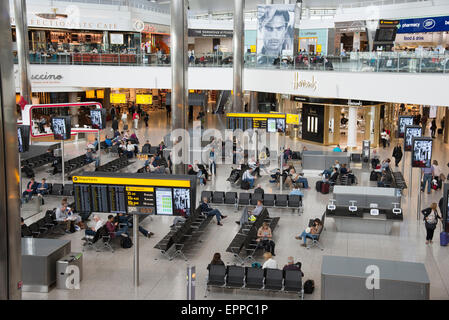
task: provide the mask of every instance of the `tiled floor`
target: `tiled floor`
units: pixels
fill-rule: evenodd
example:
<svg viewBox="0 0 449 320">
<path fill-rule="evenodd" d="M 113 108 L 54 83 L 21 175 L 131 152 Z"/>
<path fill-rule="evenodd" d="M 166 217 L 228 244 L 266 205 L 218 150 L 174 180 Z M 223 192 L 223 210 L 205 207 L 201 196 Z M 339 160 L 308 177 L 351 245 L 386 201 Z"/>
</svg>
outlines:
<svg viewBox="0 0 449 320">
<path fill-rule="evenodd" d="M 405 218 L 403 222 L 395 222 L 391 235 L 373 235 L 336 232 L 333 219 L 327 219 L 324 232 L 321 238 L 325 250 L 313 249 L 307 250 L 299 245 L 299 241 L 294 239 L 305 227 L 309 219 L 321 216 L 331 195 L 324 195 L 316 192 L 313 187 L 318 179 L 318 175 L 308 178 L 311 189 L 305 190 L 304 205 L 304 213 L 300 216 L 288 210 L 270 210 L 270 215 L 282 217 L 273 233 L 276 244 L 276 259 L 280 268 L 286 263 L 287 257 L 291 255 L 302 262 L 305 279 L 315 279 L 316 291 L 311 295 L 306 295 L 305 299 L 320 299 L 320 269 L 323 255 L 335 255 L 408 261 L 424 263 L 431 281 L 430 299 L 449 299 L 449 248 L 439 246 L 439 232 L 436 232 L 433 245 L 425 245 L 425 231 L 423 221 L 417 219 L 416 208 L 418 189 L 419 170 L 415 168 L 413 176 L 412 198 L 408 200 L 408 191 L 405 191 L 402 202 Z M 156 234 L 150 240 L 140 235 L 140 285 L 136 290 L 133 286 L 133 249 L 117 249 L 114 253 L 105 252 L 85 251 L 83 259 L 83 278 L 81 289 L 69 291 L 53 289 L 47 294 L 37 293 L 23 293 L 23 299 L 186 299 L 186 262 L 180 258 L 168 262 L 154 246 L 169 230 L 173 218 L 156 216 L 151 220 L 147 218 L 143 222 L 143 226 Z M 224 220 L 221 227 L 212 222 L 207 228 L 196 248 L 187 253 L 188 263 L 197 267 L 196 299 L 203 299 L 207 264 L 211 259 L 214 252 L 220 252 L 225 263 L 236 263 L 234 256 L 224 252 L 239 228 L 234 222 L 241 214 L 230 207 L 218 207 L 228 218 Z M 170 130 L 170 125 L 162 111 L 156 111 L 150 115 L 150 127 L 138 129 L 138 136 L 141 142 L 148 139 L 156 146 Z M 207 299 L 297 299 L 297 295 L 220 289 L 212 289 Z M 200 194 L 202 189 L 229 191 L 237 189 L 230 186 L 227 180 L 231 169 L 229 165 L 219 165 L 217 175 L 205 188 L 200 187 L 197 193 Z M 449 171 L 445 165 L 449 161 L 448 148 L 439 137 L 435 139 L 434 159 L 438 159 L 445 174 Z M 86 144 L 84 140 L 66 144 L 66 153 L 69 159 L 82 153 Z M 370 185 L 368 168 L 362 170 L 360 165 L 354 167 L 360 185 Z M 80 253 L 82 232 L 61 237 L 72 241 L 72 251 Z M 295 150 L 300 150 L 304 144 L 310 150 L 332 150 L 328 148 L 288 140 L 288 144 Z M 438 201 L 442 194 L 441 190 L 430 194 L 423 193 L 423 207 Z M 221 116 L 208 114 L 207 126 L 222 128 L 224 122 Z M 266 192 L 280 192 L 264 176 L 260 181 Z M 136 159 L 136 163 L 121 171 L 134 173 L 144 162 Z M 407 155 L 404 175 L 409 185 L 410 155 Z M 378 149 L 381 158 L 391 157 L 393 142 L 392 147 L 387 149 Z M 61 200 L 48 198 L 45 207 L 54 208 Z M 42 213 L 27 219 L 27 223 L 31 223 L 42 216 Z M 113 155 L 102 155 L 102 163 L 111 160 Z M 60 182 L 60 176 L 49 177 L 50 182 Z M 36 174 L 38 178 L 49 175 L 42 170 Z M 103 135 L 111 133 L 110 129 L 105 129 Z M 93 164 L 87 170 L 93 171 Z"/>
</svg>

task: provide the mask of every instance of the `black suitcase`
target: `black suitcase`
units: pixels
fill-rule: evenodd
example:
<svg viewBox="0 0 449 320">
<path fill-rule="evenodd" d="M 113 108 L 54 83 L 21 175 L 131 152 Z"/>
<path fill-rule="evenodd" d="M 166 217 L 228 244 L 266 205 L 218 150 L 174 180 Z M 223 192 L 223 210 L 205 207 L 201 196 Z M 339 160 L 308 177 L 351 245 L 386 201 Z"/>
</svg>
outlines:
<svg viewBox="0 0 449 320">
<path fill-rule="evenodd" d="M 444 129 L 440 128 L 437 130 L 438 134 L 443 134 L 443 130 Z"/>
<path fill-rule="evenodd" d="M 320 181 L 317 181 L 316 184 L 316 190 L 317 192 L 321 192 L 322 184 L 324 182 Z"/>
<path fill-rule="evenodd" d="M 250 185 L 248 181 L 242 180 L 241 183 L 241 189 L 245 190 L 249 190 L 250 189 Z"/>
<path fill-rule="evenodd" d="M 371 171 L 370 177 L 370 181 L 378 181 L 378 172 L 375 171 Z"/>
</svg>

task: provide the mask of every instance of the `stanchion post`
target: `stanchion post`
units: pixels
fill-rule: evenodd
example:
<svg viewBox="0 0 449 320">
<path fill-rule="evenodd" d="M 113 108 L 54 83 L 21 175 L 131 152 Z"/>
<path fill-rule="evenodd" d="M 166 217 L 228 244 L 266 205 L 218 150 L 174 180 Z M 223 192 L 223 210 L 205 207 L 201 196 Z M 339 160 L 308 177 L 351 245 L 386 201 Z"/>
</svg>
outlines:
<svg viewBox="0 0 449 320">
<path fill-rule="evenodd" d="M 134 262 L 133 269 L 134 287 L 138 287 L 139 285 L 139 241 L 138 237 L 139 221 L 139 217 L 137 214 L 133 214 L 133 230 L 134 250 Z"/>
<path fill-rule="evenodd" d="M 65 178 L 64 180 L 65 173 L 64 158 L 64 140 L 62 140 L 61 143 L 61 151 L 62 155 L 61 153 L 62 164 L 61 162 L 62 166 L 62 184 L 64 187 L 65 181 L 64 182 Z"/>
<path fill-rule="evenodd" d="M 422 173 L 422 169 L 420 169 L 419 180 L 417 186 L 418 184 L 418 195 L 417 212 L 417 220 L 419 221 L 421 209 L 421 198 L 422 194 L 421 189 Z"/>
<path fill-rule="evenodd" d="M 195 300 L 195 287 L 196 271 L 196 267 L 194 266 L 187 266 L 187 299 L 185 300 Z"/>
<path fill-rule="evenodd" d="M 19 151 L 18 155 L 19 163 L 18 169 L 19 167 L 19 195 L 22 196 L 22 176 L 21 159 L 21 154 Z M 20 203 L 22 203 L 21 201 Z"/>
<path fill-rule="evenodd" d="M 413 167 L 411 166 L 410 165 L 409 180 L 409 190 L 408 194 L 409 198 L 409 203 L 411 204 L 412 188 L 413 171 Z M 406 157 L 406 154 L 403 156 Z M 420 185 L 419 183 L 418 185 Z"/>
<path fill-rule="evenodd" d="M 98 160 L 99 160 L 98 162 L 100 166 L 101 164 L 101 150 L 100 135 L 100 129 L 99 129 L 97 134 L 98 146 Z"/>
</svg>

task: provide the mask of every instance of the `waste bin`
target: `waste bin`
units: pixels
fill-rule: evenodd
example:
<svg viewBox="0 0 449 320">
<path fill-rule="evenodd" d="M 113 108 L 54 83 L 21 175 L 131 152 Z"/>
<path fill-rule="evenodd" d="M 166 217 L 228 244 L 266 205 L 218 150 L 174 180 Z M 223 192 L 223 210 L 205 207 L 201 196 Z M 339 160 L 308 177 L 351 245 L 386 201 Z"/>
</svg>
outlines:
<svg viewBox="0 0 449 320">
<path fill-rule="evenodd" d="M 79 288 L 79 284 L 77 281 L 81 282 L 82 278 L 82 253 L 76 253 L 72 252 L 57 261 L 56 271 L 57 275 L 57 289 L 70 289 Z M 70 277 L 69 281 L 66 280 Z"/>
</svg>

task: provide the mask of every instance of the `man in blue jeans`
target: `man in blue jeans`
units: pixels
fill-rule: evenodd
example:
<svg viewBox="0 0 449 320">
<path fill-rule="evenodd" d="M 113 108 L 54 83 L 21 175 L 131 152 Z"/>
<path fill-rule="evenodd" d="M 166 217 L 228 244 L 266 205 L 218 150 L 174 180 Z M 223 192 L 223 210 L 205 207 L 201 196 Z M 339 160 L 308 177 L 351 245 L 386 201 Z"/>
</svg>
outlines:
<svg viewBox="0 0 449 320">
<path fill-rule="evenodd" d="M 226 218 L 227 216 L 222 215 L 220 211 L 216 209 L 211 208 L 209 204 L 208 203 L 208 198 L 204 196 L 203 201 L 201 204 L 201 213 L 202 213 L 208 216 L 212 216 L 215 215 L 217 220 L 217 225 L 222 226 L 222 225 L 220 222 L 220 220 Z"/>
<path fill-rule="evenodd" d="M 317 218 L 313 221 L 313 225 L 310 227 L 306 228 L 306 230 L 304 230 L 300 236 L 295 237 L 295 239 L 302 240 L 303 240 L 303 244 L 301 244 L 301 246 L 306 247 L 307 238 L 309 238 L 313 240 L 317 239 L 319 234 L 321 231 L 323 226 L 321 220 Z"/>
<path fill-rule="evenodd" d="M 133 226 L 132 218 L 133 217 L 129 216 L 124 215 L 126 214 L 120 213 L 118 215 L 118 220 L 119 224 L 127 225 L 130 228 L 134 227 Z M 140 232 L 146 237 L 150 238 L 155 233 L 149 232 L 141 226 L 139 224 L 139 232 Z"/>
<path fill-rule="evenodd" d="M 426 185 L 426 181 L 427 183 L 427 193 L 429 194 L 431 193 L 431 189 L 432 175 L 432 168 L 422 168 L 423 178 L 423 180 L 421 188 L 421 192 L 424 192 Z"/>
</svg>

